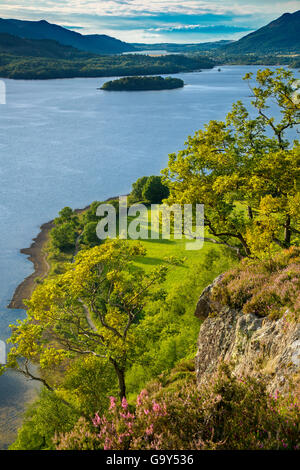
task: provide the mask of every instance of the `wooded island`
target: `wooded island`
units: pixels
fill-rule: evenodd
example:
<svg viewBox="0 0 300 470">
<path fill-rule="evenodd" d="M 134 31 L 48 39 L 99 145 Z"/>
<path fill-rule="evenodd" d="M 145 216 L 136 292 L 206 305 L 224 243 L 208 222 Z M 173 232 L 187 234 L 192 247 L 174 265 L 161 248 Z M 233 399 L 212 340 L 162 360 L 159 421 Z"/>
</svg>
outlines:
<svg viewBox="0 0 300 470">
<path fill-rule="evenodd" d="M 136 77 L 126 77 L 110 81 L 104 83 L 101 89 L 107 91 L 138 91 L 161 90 L 181 88 L 184 86 L 184 81 L 180 79 L 169 77 L 164 78 L 160 76 L 138 76 Z"/>
</svg>

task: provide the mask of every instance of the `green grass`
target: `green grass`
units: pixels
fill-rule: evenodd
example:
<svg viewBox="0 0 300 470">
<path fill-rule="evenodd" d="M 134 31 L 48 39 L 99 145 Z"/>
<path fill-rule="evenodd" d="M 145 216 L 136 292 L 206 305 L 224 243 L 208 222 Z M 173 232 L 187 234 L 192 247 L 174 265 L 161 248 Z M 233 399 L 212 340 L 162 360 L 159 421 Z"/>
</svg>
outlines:
<svg viewBox="0 0 300 470">
<path fill-rule="evenodd" d="M 143 268 L 146 272 L 151 270 L 162 263 L 164 259 L 172 257 L 185 259 L 183 265 L 171 269 L 167 276 L 164 286 L 167 288 L 181 283 L 188 278 L 190 269 L 202 262 L 206 254 L 210 251 L 212 247 L 217 251 L 221 250 L 222 245 L 215 244 L 211 242 L 204 242 L 202 248 L 197 250 L 187 249 L 187 246 L 192 247 L 195 241 L 186 239 L 183 235 L 181 239 L 174 239 L 174 235 L 171 223 L 171 230 L 170 239 L 162 239 L 160 227 L 160 239 L 150 239 L 150 224 L 147 220 L 141 223 L 141 228 L 148 227 L 148 239 L 138 240 L 146 248 L 146 256 L 136 258 L 136 266 Z M 148 217 L 150 220 L 150 208 L 148 208 Z M 129 240 L 130 243 L 134 242 L 133 240 Z"/>
<path fill-rule="evenodd" d="M 174 235 L 171 222 L 171 232 L 170 239 L 162 239 L 160 226 L 160 239 L 151 239 L 150 223 L 147 219 L 141 222 L 141 228 L 148 228 L 148 239 L 138 240 L 127 239 L 129 243 L 140 242 L 146 248 L 146 257 L 137 257 L 135 264 L 146 271 L 150 271 L 162 263 L 167 258 L 173 257 L 183 259 L 184 257 L 184 264 L 171 268 L 167 276 L 164 286 L 167 289 L 179 284 L 187 280 L 191 269 L 203 261 L 208 252 L 213 248 L 217 252 L 222 251 L 222 245 L 215 244 L 211 242 L 204 242 L 202 248 L 198 250 L 190 250 L 186 249 L 187 245 L 193 246 L 194 240 L 190 241 L 183 236 L 182 239 L 174 239 Z M 48 254 L 48 260 L 50 267 L 49 277 L 65 272 L 72 262 L 74 254 L 73 249 L 66 252 L 60 252 L 52 247 L 51 240 L 45 249 Z M 84 212 L 78 215 L 82 223 Z M 151 210 L 149 206 L 148 211 L 148 219 L 150 220 Z M 128 217 L 129 224 L 135 217 Z M 87 247 L 82 246 L 85 250 Z"/>
<path fill-rule="evenodd" d="M 140 241 L 147 251 L 146 256 L 137 258 L 136 264 L 147 272 L 163 262 L 164 258 L 172 257 L 185 258 L 184 264 L 171 269 L 167 276 L 164 286 L 167 288 L 183 282 L 189 277 L 190 269 L 201 262 L 212 247 L 217 250 L 221 250 L 221 246 L 205 241 L 202 249 L 193 251 L 186 250 L 186 239 L 176 240 L 172 239 L 170 240 L 140 240 Z"/>
</svg>

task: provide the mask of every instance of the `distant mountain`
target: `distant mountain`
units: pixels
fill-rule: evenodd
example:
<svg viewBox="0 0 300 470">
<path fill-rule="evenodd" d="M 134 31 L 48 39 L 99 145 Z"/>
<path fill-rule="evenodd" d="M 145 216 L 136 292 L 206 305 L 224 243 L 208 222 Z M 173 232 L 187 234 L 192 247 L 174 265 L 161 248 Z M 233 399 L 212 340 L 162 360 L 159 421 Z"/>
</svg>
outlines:
<svg viewBox="0 0 300 470">
<path fill-rule="evenodd" d="M 222 51 L 231 54 L 244 54 L 253 53 L 258 54 L 281 53 L 289 53 L 295 52 L 300 53 L 300 10 L 293 13 L 286 13 L 277 19 L 265 26 L 245 36 L 239 40 L 229 45 L 222 47 Z"/>
<path fill-rule="evenodd" d="M 7 54 L 20 57 L 41 57 L 59 59 L 70 59 L 95 57 L 95 55 L 76 49 L 71 46 L 66 46 L 61 44 L 56 41 L 43 39 L 44 40 L 37 40 L 21 38 L 4 33 L 0 33 L 0 54 Z"/>
<path fill-rule="evenodd" d="M 135 49 L 140 50 L 164 50 L 168 52 L 177 53 L 182 53 L 206 51 L 210 51 L 221 47 L 228 44 L 230 44 L 234 41 L 228 40 L 219 40 L 219 41 L 200 43 L 181 44 L 173 43 L 157 43 L 153 44 L 133 43 L 131 44 Z"/>
<path fill-rule="evenodd" d="M 106 35 L 83 35 L 55 24 L 51 24 L 44 20 L 38 21 L 25 21 L 13 19 L 0 19 L 0 33 L 4 33 L 23 38 L 40 40 L 43 39 L 56 41 L 64 45 L 71 46 L 80 50 L 97 54 L 111 54 L 134 51 L 134 47 L 124 42 Z"/>
</svg>

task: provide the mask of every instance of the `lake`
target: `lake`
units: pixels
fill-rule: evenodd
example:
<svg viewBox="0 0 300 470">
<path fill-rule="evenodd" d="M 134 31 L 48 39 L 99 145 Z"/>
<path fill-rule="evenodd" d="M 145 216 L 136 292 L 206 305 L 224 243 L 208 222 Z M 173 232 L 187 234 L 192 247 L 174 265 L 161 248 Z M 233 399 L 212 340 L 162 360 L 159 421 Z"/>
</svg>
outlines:
<svg viewBox="0 0 300 470">
<path fill-rule="evenodd" d="M 0 252 L 0 341 L 10 336 L 9 324 L 26 315 L 23 310 L 8 310 L 6 306 L 18 284 L 32 272 L 32 265 L 19 250 L 30 245 L 33 237 L 37 235 L 41 224 L 56 216 L 61 208 L 68 205 L 74 208 L 84 207 L 94 200 L 103 200 L 109 197 L 129 193 L 132 184 L 139 176 L 157 174 L 167 164 L 168 154 L 183 148 L 186 138 L 212 119 L 223 119 L 234 101 L 240 99 L 248 104 L 250 100 L 250 90 L 242 78 L 245 73 L 263 67 L 245 66 L 222 66 L 220 73 L 217 68 L 201 72 L 175 75 L 184 80 L 186 86 L 182 89 L 163 91 L 131 92 L 108 92 L 96 90 L 108 79 L 86 78 L 40 81 L 5 80 L 7 94 L 6 105 L 0 105 L 0 143 L 1 171 L 0 224 L 1 229 Z M 4 447 L 13 440 L 25 402 L 32 398 L 33 386 L 14 373 L 0 377 L 0 446 Z"/>
</svg>

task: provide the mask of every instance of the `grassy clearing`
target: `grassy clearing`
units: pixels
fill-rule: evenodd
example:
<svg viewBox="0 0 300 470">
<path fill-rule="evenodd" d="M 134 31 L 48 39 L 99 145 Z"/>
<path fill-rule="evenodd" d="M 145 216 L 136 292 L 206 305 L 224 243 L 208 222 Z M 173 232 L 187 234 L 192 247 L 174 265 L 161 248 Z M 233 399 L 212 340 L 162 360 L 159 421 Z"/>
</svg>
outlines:
<svg viewBox="0 0 300 470">
<path fill-rule="evenodd" d="M 146 256 L 137 258 L 136 263 L 137 265 L 147 271 L 162 263 L 165 258 L 172 257 L 185 258 L 185 263 L 181 266 L 177 266 L 168 273 L 165 283 L 165 288 L 172 287 L 182 283 L 189 278 L 190 270 L 201 262 L 202 262 L 206 254 L 214 247 L 218 251 L 222 250 L 220 245 L 216 245 L 210 242 L 204 242 L 203 249 L 192 251 L 186 250 L 186 239 L 177 240 L 171 239 L 169 240 L 139 240 L 147 250 Z"/>
<path fill-rule="evenodd" d="M 141 218 L 140 230 L 146 229 L 149 238 L 138 240 L 146 248 L 146 256 L 136 258 L 136 265 L 146 271 L 150 271 L 163 262 L 165 258 L 175 257 L 185 259 L 184 265 L 175 267 L 168 274 L 165 284 L 166 289 L 173 287 L 183 282 L 189 278 L 189 271 L 204 260 L 206 255 L 212 248 L 218 252 L 221 252 L 223 246 L 208 242 L 204 242 L 203 247 L 199 250 L 186 250 L 187 244 L 192 245 L 195 241 L 189 241 L 184 237 L 181 239 L 174 239 L 174 235 L 171 223 L 171 230 L 170 239 L 162 239 L 161 226 L 160 227 L 159 239 L 151 239 L 151 228 L 150 224 L 151 216 L 151 210 L 149 206 L 148 211 L 148 220 Z M 50 235 L 50 240 L 47 244 L 44 249 L 48 255 L 47 260 L 50 266 L 49 278 L 64 272 L 68 269 L 74 258 L 74 250 L 70 250 L 65 252 L 53 248 Z M 84 211 L 79 216 L 80 223 L 83 223 L 84 217 Z M 137 241 L 129 239 L 128 243 L 134 243 Z M 129 223 L 133 221 L 134 217 L 129 217 Z M 87 249 L 88 247 L 83 245 L 80 249 Z"/>
</svg>

